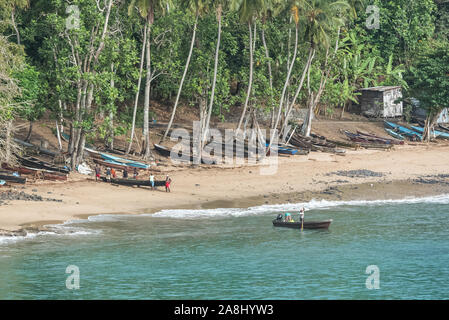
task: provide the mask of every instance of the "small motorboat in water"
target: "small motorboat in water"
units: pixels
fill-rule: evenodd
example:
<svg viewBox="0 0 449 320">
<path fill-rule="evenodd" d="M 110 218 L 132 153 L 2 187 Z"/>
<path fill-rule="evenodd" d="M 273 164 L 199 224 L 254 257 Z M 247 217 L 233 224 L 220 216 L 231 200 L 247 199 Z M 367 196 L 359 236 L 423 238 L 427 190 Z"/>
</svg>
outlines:
<svg viewBox="0 0 449 320">
<path fill-rule="evenodd" d="M 292 222 L 294 221 L 285 221 L 281 219 L 277 218 L 272 221 L 274 227 L 282 227 L 298 229 L 328 229 L 330 225 L 333 220 L 332 219 L 328 220 L 320 221 L 303 221 L 305 222 L 298 221 Z"/>
</svg>

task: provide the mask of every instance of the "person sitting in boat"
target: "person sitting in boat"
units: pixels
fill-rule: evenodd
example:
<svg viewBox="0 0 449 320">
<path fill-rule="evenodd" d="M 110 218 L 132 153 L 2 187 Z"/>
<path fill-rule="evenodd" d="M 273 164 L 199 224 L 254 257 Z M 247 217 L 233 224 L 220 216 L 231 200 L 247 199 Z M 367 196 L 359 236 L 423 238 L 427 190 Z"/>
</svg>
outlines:
<svg viewBox="0 0 449 320">
<path fill-rule="evenodd" d="M 286 213 L 285 216 L 285 222 L 294 222 L 292 218 L 290 213 Z"/>
<path fill-rule="evenodd" d="M 283 219 L 283 215 L 282 214 L 278 214 L 276 220 L 278 221 L 282 221 Z"/>
</svg>

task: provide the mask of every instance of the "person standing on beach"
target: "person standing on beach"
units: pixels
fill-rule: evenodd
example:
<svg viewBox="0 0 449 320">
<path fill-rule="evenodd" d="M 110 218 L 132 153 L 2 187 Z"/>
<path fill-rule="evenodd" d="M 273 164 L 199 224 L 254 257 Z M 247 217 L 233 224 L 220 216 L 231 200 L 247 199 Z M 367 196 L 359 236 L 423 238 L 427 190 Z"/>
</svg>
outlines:
<svg viewBox="0 0 449 320">
<path fill-rule="evenodd" d="M 153 173 L 150 173 L 149 179 L 151 184 L 152 190 L 154 190 L 154 177 Z"/>
<path fill-rule="evenodd" d="M 126 167 L 123 171 L 123 178 L 126 179 L 128 178 L 128 172 Z"/>
<path fill-rule="evenodd" d="M 170 187 L 171 182 L 172 182 L 171 178 L 167 175 L 166 177 L 165 184 L 166 192 L 171 192 Z"/>
<path fill-rule="evenodd" d="M 96 181 L 98 181 L 98 178 L 99 180 L 101 174 L 101 170 L 98 164 L 96 164 L 95 169 L 95 173 Z"/>
<path fill-rule="evenodd" d="M 111 172 L 112 178 L 116 178 L 116 172 L 114 168 L 111 168 Z"/>
<path fill-rule="evenodd" d="M 110 183 L 111 179 L 111 170 L 108 166 L 106 170 L 106 177 L 107 181 L 109 181 Z"/>
<path fill-rule="evenodd" d="M 133 178 L 136 179 L 137 179 L 138 173 L 138 171 L 136 167 L 135 166 L 133 173 Z"/>
</svg>

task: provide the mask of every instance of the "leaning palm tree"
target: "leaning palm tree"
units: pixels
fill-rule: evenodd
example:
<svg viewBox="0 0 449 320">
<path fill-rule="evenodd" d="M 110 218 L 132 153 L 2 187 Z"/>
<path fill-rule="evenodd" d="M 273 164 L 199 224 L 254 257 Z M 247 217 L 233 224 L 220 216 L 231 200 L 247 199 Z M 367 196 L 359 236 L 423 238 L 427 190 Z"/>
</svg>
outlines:
<svg viewBox="0 0 449 320">
<path fill-rule="evenodd" d="M 341 27 L 344 23 L 345 13 L 349 6 L 345 0 L 338 0 L 334 1 L 326 0 L 305 0 L 297 2 L 305 20 L 305 39 L 309 45 L 309 57 L 307 74 L 310 75 L 311 64 L 317 50 L 322 49 L 326 50 L 324 68 L 327 68 L 328 64 L 330 41 L 330 35 Z M 302 128 L 302 134 L 309 136 L 311 129 L 312 117 L 314 110 L 318 103 L 325 86 L 329 71 L 325 76 L 325 71 L 321 70 L 322 75 L 318 92 L 315 93 L 310 90 L 310 76 L 308 76 L 309 99 L 308 103 L 309 106 L 307 115 Z M 304 78 L 302 78 L 292 104 L 294 103 L 304 82 Z"/>
<path fill-rule="evenodd" d="M 154 20 L 156 10 L 163 14 L 171 6 L 171 0 L 132 0 L 132 1 L 128 9 L 130 15 L 136 5 L 140 14 L 145 20 L 145 25 L 143 37 L 141 57 L 140 60 L 139 77 L 138 81 L 133 113 L 133 117 L 130 141 L 126 152 L 129 153 L 133 142 L 135 127 L 135 121 L 142 76 L 144 60 L 146 54 L 146 78 L 144 98 L 144 110 L 143 133 L 144 144 L 143 145 L 143 155 L 145 159 L 148 159 L 151 153 L 149 134 L 149 108 L 150 96 L 151 76 L 152 78 L 151 69 L 151 37 L 150 39 L 151 30 Z"/>
<path fill-rule="evenodd" d="M 182 90 L 185 78 L 189 67 L 196 36 L 197 27 L 199 16 L 203 14 L 208 8 L 207 4 L 207 0 L 181 0 L 181 6 L 190 12 L 194 13 L 195 19 L 190 47 L 187 59 L 182 77 L 179 85 L 177 94 L 175 102 L 170 119 L 168 124 L 164 135 L 161 140 L 161 142 L 166 138 L 171 127 L 174 119 Z"/>
<path fill-rule="evenodd" d="M 249 100 L 251 93 L 253 81 L 253 71 L 254 49 L 256 37 L 256 21 L 260 14 L 260 13 L 264 11 L 266 7 L 266 1 L 262 0 L 234 0 L 231 4 L 231 8 L 237 12 L 240 18 L 240 21 L 248 25 L 249 33 L 249 53 L 250 57 L 249 70 L 249 75 L 247 92 L 242 112 L 237 128 L 237 133 L 240 129 L 247 110 Z M 253 28 L 254 30 L 254 36 L 253 33 Z"/>
<path fill-rule="evenodd" d="M 221 29 L 222 23 L 223 11 L 227 6 L 229 2 L 228 0 L 218 0 L 212 3 L 215 7 L 217 21 L 218 27 L 217 41 L 215 54 L 214 69 L 213 80 L 212 84 L 211 95 L 209 103 L 207 116 L 205 125 L 205 129 L 202 138 L 204 142 L 206 139 L 210 124 L 210 120 L 213 108 L 214 99 L 216 83 L 217 78 L 219 54 L 221 37 Z"/>
<path fill-rule="evenodd" d="M 297 3 L 299 1 L 293 1 L 293 4 L 291 6 L 291 12 L 293 19 L 295 23 L 295 42 L 292 59 L 288 67 L 287 73 L 283 88 L 279 102 L 278 111 L 273 127 L 274 131 L 277 129 L 281 115 L 282 109 L 284 102 L 286 92 L 290 81 L 291 73 L 293 69 L 296 59 L 297 55 L 299 31 L 299 26 L 300 14 L 299 7 Z M 268 148 L 269 149 L 271 148 L 271 144 L 273 140 L 271 136 L 270 141 Z"/>
</svg>

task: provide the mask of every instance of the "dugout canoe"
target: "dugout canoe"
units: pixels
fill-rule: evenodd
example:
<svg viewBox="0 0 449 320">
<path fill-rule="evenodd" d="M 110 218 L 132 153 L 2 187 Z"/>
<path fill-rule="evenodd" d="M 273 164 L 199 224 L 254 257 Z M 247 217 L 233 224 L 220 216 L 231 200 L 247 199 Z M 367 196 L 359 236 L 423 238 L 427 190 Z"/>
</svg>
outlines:
<svg viewBox="0 0 449 320">
<path fill-rule="evenodd" d="M 318 221 L 304 221 L 303 225 L 303 229 L 328 229 L 330 225 L 333 220 L 331 218 L 330 220 Z M 283 227 L 297 229 L 301 229 L 302 225 L 302 223 L 297 221 L 298 222 L 288 222 L 280 221 L 276 219 L 275 218 L 272 222 L 274 227 Z"/>
<path fill-rule="evenodd" d="M 405 140 L 404 136 L 403 136 L 400 134 L 392 130 L 393 129 L 384 128 L 387 133 L 393 137 L 400 140 Z"/>
<path fill-rule="evenodd" d="M 392 129 L 396 132 L 406 136 L 410 138 L 414 141 L 422 141 L 423 139 L 423 135 L 410 129 L 392 122 L 386 121 L 384 121 L 384 123 L 388 128 Z"/>
<path fill-rule="evenodd" d="M 50 171 L 60 172 L 66 174 L 67 174 L 71 171 L 65 167 L 59 167 L 34 157 L 18 157 L 19 162 L 24 166 L 27 167 L 39 169 L 42 169 Z"/>
<path fill-rule="evenodd" d="M 12 175 L 1 173 L 0 174 L 0 180 L 3 180 L 7 182 L 10 182 L 24 184 L 26 183 L 26 178 L 19 177 Z"/>
<path fill-rule="evenodd" d="M 119 170 L 125 170 L 125 169 L 129 172 L 127 173 L 131 173 L 136 169 L 139 171 L 145 169 L 135 167 L 127 166 L 127 165 L 112 161 L 93 158 L 93 162 L 103 166 L 113 168 Z"/>
<path fill-rule="evenodd" d="M 111 178 L 110 183 L 121 185 L 130 186 L 144 186 L 151 187 L 151 182 L 148 180 L 127 179 L 113 178 Z M 165 186 L 165 181 L 161 180 L 156 181 L 155 179 L 155 187 L 161 186 Z M 104 182 L 108 182 L 105 176 L 101 178 Z"/>
</svg>

